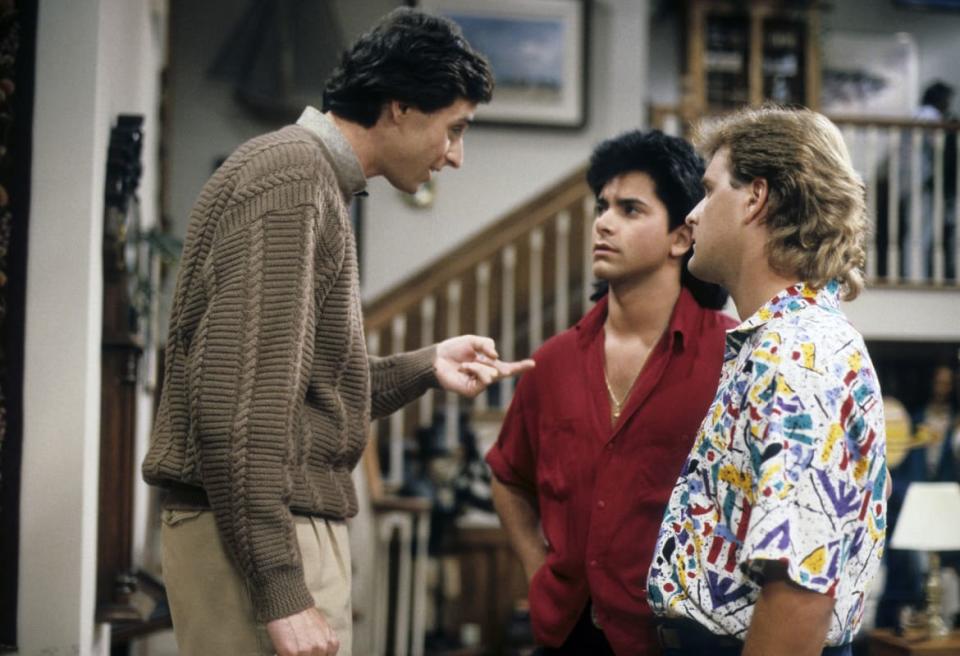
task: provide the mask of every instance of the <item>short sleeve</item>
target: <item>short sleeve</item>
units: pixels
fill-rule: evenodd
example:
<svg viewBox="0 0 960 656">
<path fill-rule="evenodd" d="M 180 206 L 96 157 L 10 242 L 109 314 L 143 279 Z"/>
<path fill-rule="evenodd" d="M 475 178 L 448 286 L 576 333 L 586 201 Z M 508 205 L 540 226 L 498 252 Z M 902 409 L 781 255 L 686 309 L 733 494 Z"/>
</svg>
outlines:
<svg viewBox="0 0 960 656">
<path fill-rule="evenodd" d="M 782 364 L 753 374 L 748 392 L 751 417 L 744 442 L 750 450 L 751 467 L 745 502 L 751 505 L 740 561 L 749 575 L 757 575 L 766 561 L 777 561 L 785 566 L 788 577 L 803 588 L 836 597 L 849 559 L 860 556 L 866 530 L 879 530 L 869 522 L 867 510 L 872 498 L 882 504 L 885 473 L 882 450 L 876 447 L 883 441 L 867 415 L 881 399 L 870 369 L 867 380 L 858 382 L 858 376 L 836 376 L 836 368 L 826 363 L 804 366 L 803 358 L 792 358 L 785 350 Z M 794 352 L 809 352 L 812 347 L 803 343 Z"/>
<path fill-rule="evenodd" d="M 536 444 L 535 420 L 531 421 L 534 411 L 528 400 L 531 393 L 534 372 L 530 372 L 520 379 L 497 440 L 486 456 L 486 460 L 496 478 L 502 483 L 522 488 L 534 493 L 536 489 Z"/>
</svg>

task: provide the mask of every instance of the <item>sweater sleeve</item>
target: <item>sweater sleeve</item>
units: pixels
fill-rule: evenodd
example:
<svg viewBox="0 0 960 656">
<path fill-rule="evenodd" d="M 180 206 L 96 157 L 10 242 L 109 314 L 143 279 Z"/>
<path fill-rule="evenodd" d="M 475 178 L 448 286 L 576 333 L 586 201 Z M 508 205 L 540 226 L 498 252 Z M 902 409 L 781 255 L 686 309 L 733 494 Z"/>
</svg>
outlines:
<svg viewBox="0 0 960 656">
<path fill-rule="evenodd" d="M 249 586 L 257 619 L 265 622 L 293 614 L 315 605 L 306 585 L 292 516 L 288 506 L 292 485 L 288 471 L 302 454 L 304 429 L 299 423 L 313 357 L 317 279 L 325 274 L 315 265 L 318 242 L 318 208 L 306 205 L 256 216 L 217 239 L 204 269 L 208 302 L 198 330 L 200 347 L 194 355 L 192 392 L 197 410 L 203 482 L 224 543 Z"/>
<path fill-rule="evenodd" d="M 386 416 L 414 400 L 431 388 L 439 386 L 432 364 L 436 355 L 436 344 L 418 350 L 385 357 L 369 357 L 371 389 L 371 418 L 375 419 Z"/>
</svg>

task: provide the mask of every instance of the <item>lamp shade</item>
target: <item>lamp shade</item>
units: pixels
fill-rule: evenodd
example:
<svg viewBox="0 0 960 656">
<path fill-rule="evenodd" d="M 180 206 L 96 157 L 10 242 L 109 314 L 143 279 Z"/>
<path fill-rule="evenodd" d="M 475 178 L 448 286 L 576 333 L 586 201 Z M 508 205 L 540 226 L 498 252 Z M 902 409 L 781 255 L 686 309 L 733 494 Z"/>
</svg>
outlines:
<svg viewBox="0 0 960 656">
<path fill-rule="evenodd" d="M 933 551 L 960 550 L 960 484 L 953 482 L 938 483 L 928 482 L 914 482 L 908 489 L 890 545 L 894 549 Z"/>
</svg>

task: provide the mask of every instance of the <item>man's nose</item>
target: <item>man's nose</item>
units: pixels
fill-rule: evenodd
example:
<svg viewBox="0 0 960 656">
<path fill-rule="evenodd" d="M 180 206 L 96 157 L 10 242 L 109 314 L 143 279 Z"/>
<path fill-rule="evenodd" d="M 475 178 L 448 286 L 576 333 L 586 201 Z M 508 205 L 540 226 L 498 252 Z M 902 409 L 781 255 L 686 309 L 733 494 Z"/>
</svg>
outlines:
<svg viewBox="0 0 960 656">
<path fill-rule="evenodd" d="M 458 169 L 462 166 L 464 158 L 464 148 L 462 140 L 457 140 L 447 151 L 445 157 L 445 163 L 453 168 Z"/>
<path fill-rule="evenodd" d="M 610 234 L 611 230 L 609 216 L 611 210 L 609 208 L 602 211 L 597 214 L 594 223 L 595 231 L 601 235 Z"/>
</svg>

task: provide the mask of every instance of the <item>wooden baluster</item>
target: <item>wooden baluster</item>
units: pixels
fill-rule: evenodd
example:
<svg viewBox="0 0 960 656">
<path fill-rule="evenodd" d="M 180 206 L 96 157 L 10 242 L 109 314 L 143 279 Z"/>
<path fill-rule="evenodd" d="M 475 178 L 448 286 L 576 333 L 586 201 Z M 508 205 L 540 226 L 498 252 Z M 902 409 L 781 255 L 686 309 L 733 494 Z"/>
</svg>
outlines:
<svg viewBox="0 0 960 656">
<path fill-rule="evenodd" d="M 955 152 L 957 160 L 955 163 L 956 173 L 954 206 L 953 221 L 954 221 L 953 244 L 953 276 L 952 280 L 954 284 L 960 284 L 960 147 L 957 147 Z M 960 134 L 956 134 L 957 130 L 954 128 L 954 137 L 960 140 Z"/>
<path fill-rule="evenodd" d="M 922 181 L 921 154 L 923 135 L 923 128 L 915 127 L 911 130 L 910 185 L 910 194 L 908 239 L 906 245 L 908 249 L 908 280 L 916 282 L 923 281 L 925 274 L 925 269 L 922 227 Z"/>
<path fill-rule="evenodd" d="M 529 237 L 530 255 L 530 289 L 528 299 L 528 310 L 529 352 L 533 353 L 540 345 L 543 339 L 543 276 L 542 272 L 543 264 L 544 236 L 542 228 L 537 227 L 532 230 Z"/>
<path fill-rule="evenodd" d="M 476 331 L 478 335 L 486 336 L 490 334 L 490 320 L 489 316 L 491 265 L 487 262 L 482 262 L 477 266 L 476 273 Z M 474 411 L 479 412 L 486 410 L 488 406 L 488 397 L 486 391 L 477 396 L 473 401 Z"/>
<path fill-rule="evenodd" d="M 378 330 L 374 330 L 367 333 L 366 337 L 367 339 L 367 354 L 373 356 L 380 356 L 380 334 Z"/>
<path fill-rule="evenodd" d="M 498 348 L 501 358 L 506 361 L 511 361 L 515 359 L 515 318 L 516 314 L 515 301 L 516 246 L 510 244 L 502 250 L 502 270 L 501 317 L 501 342 Z M 500 380 L 500 407 L 506 409 L 511 401 L 513 390 L 513 377 L 507 377 Z"/>
<path fill-rule="evenodd" d="M 569 238 L 571 219 L 569 211 L 563 211 L 558 214 L 556 224 L 554 304 L 554 334 L 558 334 L 567 328 L 569 320 Z"/>
<path fill-rule="evenodd" d="M 672 136 L 681 136 L 681 123 L 680 114 L 672 112 L 665 115 L 664 118 L 663 127 L 662 131 L 666 134 Z"/>
<path fill-rule="evenodd" d="M 860 137 L 859 132 L 855 126 L 847 124 L 838 126 L 849 155 L 851 164 L 854 170 L 859 171 L 863 170 L 861 162 L 863 153 L 860 144 Z M 869 243 L 864 245 L 869 248 Z"/>
<path fill-rule="evenodd" d="M 387 480 L 389 484 L 397 488 L 401 487 L 404 481 L 404 409 L 402 407 L 389 416 L 389 466 Z M 391 322 L 392 344 L 392 353 L 402 353 L 405 349 L 407 321 L 405 313 L 394 317 Z"/>
<path fill-rule="evenodd" d="M 420 306 L 420 346 L 423 347 L 434 343 L 434 328 L 436 313 L 436 298 L 431 294 L 422 300 Z M 431 426 L 433 422 L 434 398 L 434 390 L 429 390 L 418 400 L 418 422 L 421 427 Z"/>
<path fill-rule="evenodd" d="M 592 253 L 595 208 L 596 202 L 592 196 L 586 196 L 583 200 L 583 211 L 584 221 L 582 229 L 583 233 L 583 269 L 582 310 L 581 315 L 586 314 L 591 305 L 590 299 L 593 289 L 592 284 L 593 280 L 592 269 L 593 258 Z"/>
<path fill-rule="evenodd" d="M 459 437 L 459 396 L 455 393 L 449 390 L 445 395 L 445 443 L 448 450 L 452 453 L 458 445 Z M 447 337 L 457 336 L 460 332 L 460 322 L 462 286 L 460 280 L 451 280 L 447 286 Z"/>
<path fill-rule="evenodd" d="M 854 169 L 860 170 L 859 160 L 861 153 L 859 148 L 857 131 L 855 127 L 851 125 L 844 125 L 839 128 L 846 146 Z"/>
<path fill-rule="evenodd" d="M 941 284 L 944 278 L 945 253 L 943 248 L 944 210 L 944 172 L 943 168 L 944 158 L 944 145 L 945 137 L 943 129 L 939 128 L 933 131 L 933 171 L 934 177 L 932 207 L 932 249 L 933 279 L 934 283 Z M 927 248 L 924 242 L 923 247 L 924 259 L 927 255 Z M 928 265 L 924 265 L 924 275 Z"/>
<path fill-rule="evenodd" d="M 887 247 L 887 282 L 895 282 L 899 279 L 900 265 L 899 225 L 900 209 L 900 166 L 902 133 L 900 128 L 891 128 L 888 133 L 888 217 L 887 232 L 888 236 Z"/>
<path fill-rule="evenodd" d="M 877 199 L 875 157 L 878 135 L 876 127 L 871 125 L 866 128 L 864 135 L 865 182 L 867 198 L 866 199 L 868 220 L 872 228 L 867 239 L 866 268 L 866 273 L 868 280 L 873 281 L 877 278 L 878 263 L 877 240 Z"/>
</svg>

